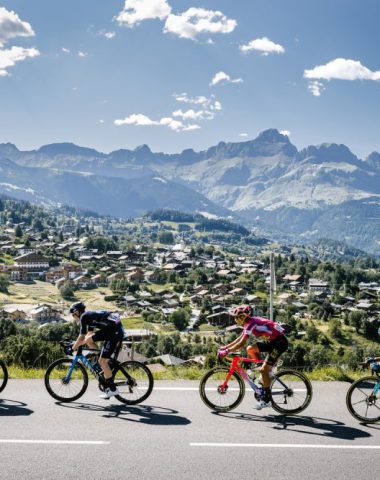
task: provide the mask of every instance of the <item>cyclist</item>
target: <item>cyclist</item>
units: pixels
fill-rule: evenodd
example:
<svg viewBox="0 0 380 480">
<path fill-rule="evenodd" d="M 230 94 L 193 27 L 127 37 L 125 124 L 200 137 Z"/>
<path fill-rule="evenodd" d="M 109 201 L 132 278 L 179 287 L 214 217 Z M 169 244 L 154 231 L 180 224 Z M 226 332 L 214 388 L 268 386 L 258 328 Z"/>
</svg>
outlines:
<svg viewBox="0 0 380 480">
<path fill-rule="evenodd" d="M 71 350 L 75 350 L 80 346 L 86 344 L 91 348 L 97 349 L 98 345 L 94 342 L 99 341 L 104 341 L 99 358 L 99 363 L 103 371 L 105 380 L 105 392 L 100 397 L 107 399 L 119 394 L 119 392 L 114 382 L 112 372 L 109 366 L 109 360 L 117 345 L 124 338 L 124 332 L 119 315 L 105 310 L 89 311 L 85 311 L 86 307 L 84 303 L 80 302 L 76 302 L 71 305 L 69 310 L 73 317 L 80 325 L 80 333 Z"/>
<path fill-rule="evenodd" d="M 247 352 L 250 358 L 258 360 L 261 352 L 266 352 L 267 354 L 263 364 L 260 369 L 263 387 L 261 397 L 259 403 L 254 407 L 258 410 L 270 406 L 270 372 L 280 356 L 288 349 L 288 341 L 284 334 L 284 330 L 281 325 L 268 319 L 254 316 L 252 307 L 248 305 L 242 305 L 233 309 L 231 313 L 235 318 L 236 324 L 243 327 L 243 331 L 237 339 L 225 346 L 220 348 L 218 352 L 218 357 L 224 357 L 231 351 L 235 351 L 241 349 L 252 335 L 261 340 L 247 347 Z"/>
</svg>

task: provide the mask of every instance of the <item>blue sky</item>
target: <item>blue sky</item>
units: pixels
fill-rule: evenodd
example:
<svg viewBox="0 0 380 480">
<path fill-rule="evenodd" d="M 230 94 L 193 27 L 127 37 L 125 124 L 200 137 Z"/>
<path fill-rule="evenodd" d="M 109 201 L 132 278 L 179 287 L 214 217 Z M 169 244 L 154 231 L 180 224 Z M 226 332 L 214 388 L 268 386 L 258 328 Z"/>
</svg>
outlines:
<svg viewBox="0 0 380 480">
<path fill-rule="evenodd" d="M 325 142 L 345 143 L 361 159 L 373 151 L 380 151 L 380 30 L 378 26 L 380 7 L 378 0 L 321 0 L 314 2 L 303 0 L 102 0 L 0 0 L 0 143 L 12 142 L 22 149 L 34 149 L 46 144 L 65 141 L 107 152 L 122 148 L 132 149 L 145 143 L 154 151 L 179 152 L 186 148 L 205 149 L 221 141 L 239 142 L 255 138 L 263 129 L 274 128 L 289 134 L 291 142 L 300 148 Z"/>
</svg>

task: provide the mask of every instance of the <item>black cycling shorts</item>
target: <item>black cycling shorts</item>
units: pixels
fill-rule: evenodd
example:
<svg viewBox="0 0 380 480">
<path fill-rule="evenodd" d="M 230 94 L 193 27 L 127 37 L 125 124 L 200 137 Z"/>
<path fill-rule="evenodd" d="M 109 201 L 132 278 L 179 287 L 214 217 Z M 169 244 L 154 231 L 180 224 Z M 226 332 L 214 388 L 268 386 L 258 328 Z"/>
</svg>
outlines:
<svg viewBox="0 0 380 480">
<path fill-rule="evenodd" d="M 265 357 L 265 362 L 269 365 L 273 366 L 281 355 L 283 353 L 288 349 L 288 342 L 287 338 L 283 335 L 282 335 L 273 341 L 265 343 L 263 342 L 257 342 L 257 346 L 260 352 L 267 352 L 266 359 Z"/>
<path fill-rule="evenodd" d="M 101 349 L 100 357 L 104 358 L 109 359 L 114 352 L 117 346 L 124 336 L 124 331 L 121 325 L 122 324 L 118 324 L 114 327 L 102 329 L 97 331 L 92 338 L 95 342 L 98 341 L 103 341 L 102 351 Z"/>
</svg>

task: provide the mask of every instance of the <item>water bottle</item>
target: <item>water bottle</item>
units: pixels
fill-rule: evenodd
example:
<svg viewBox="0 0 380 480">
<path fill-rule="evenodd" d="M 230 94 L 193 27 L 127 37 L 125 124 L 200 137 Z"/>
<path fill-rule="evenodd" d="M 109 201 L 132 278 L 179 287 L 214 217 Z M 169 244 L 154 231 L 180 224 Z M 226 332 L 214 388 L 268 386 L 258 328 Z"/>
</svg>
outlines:
<svg viewBox="0 0 380 480">
<path fill-rule="evenodd" d="M 102 368 L 97 360 L 95 360 L 93 364 L 92 362 L 92 367 L 95 373 L 100 374 L 102 372 Z"/>
</svg>

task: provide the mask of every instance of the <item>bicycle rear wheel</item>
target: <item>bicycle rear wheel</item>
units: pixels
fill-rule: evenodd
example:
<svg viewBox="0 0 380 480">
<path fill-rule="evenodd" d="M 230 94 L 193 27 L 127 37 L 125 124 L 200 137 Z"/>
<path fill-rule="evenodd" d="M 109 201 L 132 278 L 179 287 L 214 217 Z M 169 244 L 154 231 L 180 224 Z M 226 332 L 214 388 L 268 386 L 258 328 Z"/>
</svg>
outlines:
<svg viewBox="0 0 380 480">
<path fill-rule="evenodd" d="M 119 364 L 114 371 L 114 380 L 118 390 L 120 393 L 115 397 L 120 401 L 126 404 L 131 405 L 139 404 L 148 398 L 153 389 L 154 381 L 153 376 L 149 368 L 142 363 L 131 360 Z"/>
<path fill-rule="evenodd" d="M 226 367 L 215 367 L 206 373 L 200 381 L 199 391 L 201 398 L 206 405 L 213 410 L 223 412 L 229 411 L 238 406 L 244 398 L 245 392 L 245 385 L 243 380 L 238 373 L 234 372 L 228 382 L 225 388 L 223 390 L 222 386 L 226 379 L 229 369 Z"/>
<path fill-rule="evenodd" d="M 301 412 L 310 404 L 312 397 L 312 386 L 308 378 L 303 374 L 299 372 L 291 370 L 283 370 L 278 372 L 272 381 L 270 389 L 271 388 L 272 405 L 273 409 L 280 413 L 292 415 Z"/>
<path fill-rule="evenodd" d="M 0 360 L 0 392 L 4 389 L 7 383 L 8 379 L 8 373 L 7 368 L 4 362 Z"/>
<path fill-rule="evenodd" d="M 78 399 L 84 394 L 88 386 L 88 375 L 84 367 L 80 363 L 76 363 L 75 367 L 69 379 L 68 374 L 72 363 L 72 359 L 63 358 L 55 361 L 47 368 L 45 375 L 45 386 L 49 394 L 54 398 L 62 402 L 70 402 Z"/>
<path fill-rule="evenodd" d="M 356 419 L 365 423 L 374 423 L 380 420 L 380 400 L 377 395 L 373 393 L 374 388 L 380 380 L 374 377 L 367 376 L 356 381 L 350 386 L 346 396 L 346 404 L 349 411 Z"/>
</svg>

